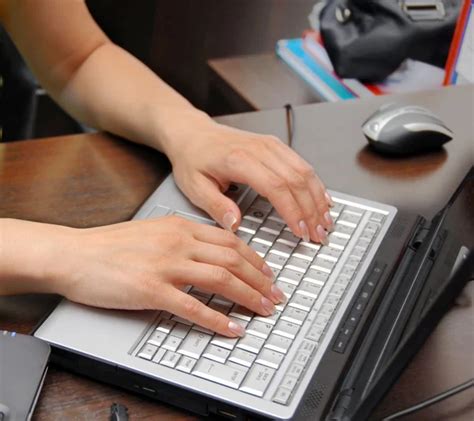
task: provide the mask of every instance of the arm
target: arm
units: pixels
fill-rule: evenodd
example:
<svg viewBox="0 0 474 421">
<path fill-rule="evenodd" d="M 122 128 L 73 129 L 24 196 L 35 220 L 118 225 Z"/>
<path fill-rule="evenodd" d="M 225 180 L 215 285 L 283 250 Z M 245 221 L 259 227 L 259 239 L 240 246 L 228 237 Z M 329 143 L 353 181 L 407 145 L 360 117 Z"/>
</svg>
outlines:
<svg viewBox="0 0 474 421">
<path fill-rule="evenodd" d="M 332 223 L 328 210 L 330 199 L 315 172 L 304 160 L 274 137 L 245 132 L 220 125 L 198 110 L 132 56 L 110 42 L 91 18 L 83 0 L 0 0 L 0 19 L 42 84 L 61 105 L 75 117 L 91 125 L 163 151 L 171 161 L 176 182 L 190 200 L 230 231 L 236 229 L 241 217 L 239 207 L 222 193 L 232 181 L 248 184 L 270 200 L 295 234 L 305 239 L 324 242 Z M 0 294 L 31 292 L 56 292 L 80 303 L 110 308 L 135 309 L 165 309 L 225 335 L 234 336 L 243 333 L 228 318 L 182 292 L 184 285 L 195 285 L 202 289 L 221 294 L 263 315 L 272 314 L 275 304 L 284 300 L 284 295 L 271 281 L 272 271 L 257 254 L 230 232 L 172 217 L 148 221 L 135 221 L 103 227 L 82 230 L 9 220 L 0 220 Z"/>
</svg>

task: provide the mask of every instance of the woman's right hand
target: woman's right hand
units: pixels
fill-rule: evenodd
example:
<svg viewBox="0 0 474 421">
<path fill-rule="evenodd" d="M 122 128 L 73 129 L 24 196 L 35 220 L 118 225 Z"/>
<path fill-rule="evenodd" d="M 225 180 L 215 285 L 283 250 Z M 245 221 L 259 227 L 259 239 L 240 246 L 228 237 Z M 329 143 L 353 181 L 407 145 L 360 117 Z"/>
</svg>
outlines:
<svg viewBox="0 0 474 421">
<path fill-rule="evenodd" d="M 274 311 L 274 305 L 285 300 L 285 296 L 273 283 L 271 270 L 255 252 L 232 233 L 219 228 L 199 224 L 174 216 L 151 220 L 126 222 L 103 227 L 86 229 L 61 229 L 58 243 L 54 285 L 60 290 L 55 291 L 76 302 L 99 307 L 117 309 L 156 309 L 165 310 L 226 336 L 240 336 L 244 334 L 244 329 L 223 314 L 208 307 L 192 296 L 181 291 L 189 284 L 205 291 L 219 294 L 261 315 L 271 315 Z"/>
</svg>

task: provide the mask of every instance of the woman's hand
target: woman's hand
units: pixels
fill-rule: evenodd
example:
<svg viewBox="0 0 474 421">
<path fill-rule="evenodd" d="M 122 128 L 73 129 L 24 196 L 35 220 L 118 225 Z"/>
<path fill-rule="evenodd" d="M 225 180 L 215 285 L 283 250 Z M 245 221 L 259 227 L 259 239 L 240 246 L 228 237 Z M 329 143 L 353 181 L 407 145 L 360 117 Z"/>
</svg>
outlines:
<svg viewBox="0 0 474 421">
<path fill-rule="evenodd" d="M 218 124 L 205 115 L 198 113 L 191 113 L 183 117 L 185 122 L 171 134 L 165 150 L 172 163 L 175 180 L 180 188 L 194 204 L 204 210 L 226 229 L 235 230 L 240 222 L 241 216 L 238 206 L 223 194 L 232 181 L 249 185 L 260 194 L 269 199 L 295 235 L 307 241 L 327 242 L 327 231 L 332 229 L 333 222 L 329 213 L 331 199 L 322 183 L 311 166 L 287 146 L 274 137 L 256 134 L 235 129 Z"/>
<path fill-rule="evenodd" d="M 226 336 L 238 336 L 244 333 L 243 328 L 218 311 L 213 310 L 182 290 L 185 286 L 192 285 L 211 293 L 217 293 L 264 316 L 274 313 L 274 305 L 285 300 L 284 294 L 272 282 L 272 272 L 259 256 L 233 234 L 222 229 L 192 222 L 173 216 L 152 220 L 127 222 L 103 227 L 87 229 L 74 229 L 50 225 L 4 219 L 4 239 L 14 238 L 5 249 L 2 261 L 10 264 L 0 275 L 0 292 L 6 293 L 33 292 L 53 292 L 58 293 L 77 303 L 112 309 L 160 309 L 168 311 Z M 14 281 L 9 287 L 6 283 L 10 279 Z"/>
</svg>

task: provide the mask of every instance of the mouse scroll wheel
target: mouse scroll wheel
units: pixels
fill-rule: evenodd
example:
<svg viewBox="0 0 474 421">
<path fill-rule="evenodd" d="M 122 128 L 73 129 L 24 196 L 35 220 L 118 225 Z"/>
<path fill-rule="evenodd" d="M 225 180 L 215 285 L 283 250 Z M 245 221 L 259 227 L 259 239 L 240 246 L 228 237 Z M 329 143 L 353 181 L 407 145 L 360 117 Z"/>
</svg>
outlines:
<svg viewBox="0 0 474 421">
<path fill-rule="evenodd" d="M 370 127 L 372 131 L 377 132 L 379 131 L 380 127 L 380 126 L 379 122 L 374 122 L 370 124 Z"/>
</svg>

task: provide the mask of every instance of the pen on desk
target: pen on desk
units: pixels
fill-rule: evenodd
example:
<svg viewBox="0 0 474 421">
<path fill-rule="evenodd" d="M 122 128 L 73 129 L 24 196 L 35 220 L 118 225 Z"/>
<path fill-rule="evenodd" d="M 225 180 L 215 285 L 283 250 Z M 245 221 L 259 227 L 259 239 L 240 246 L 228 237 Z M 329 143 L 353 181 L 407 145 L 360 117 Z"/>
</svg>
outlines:
<svg viewBox="0 0 474 421">
<path fill-rule="evenodd" d="M 286 119 L 287 131 L 288 145 L 291 149 L 292 147 L 293 138 L 294 130 L 294 126 L 293 122 L 294 118 L 294 113 L 291 104 L 285 104 L 284 109 L 285 107 L 286 113 Z"/>
<path fill-rule="evenodd" d="M 120 404 L 114 403 L 111 407 L 110 411 L 111 413 L 110 417 L 110 421 L 128 421 L 129 419 L 128 413 L 128 409 L 124 406 Z"/>
</svg>

